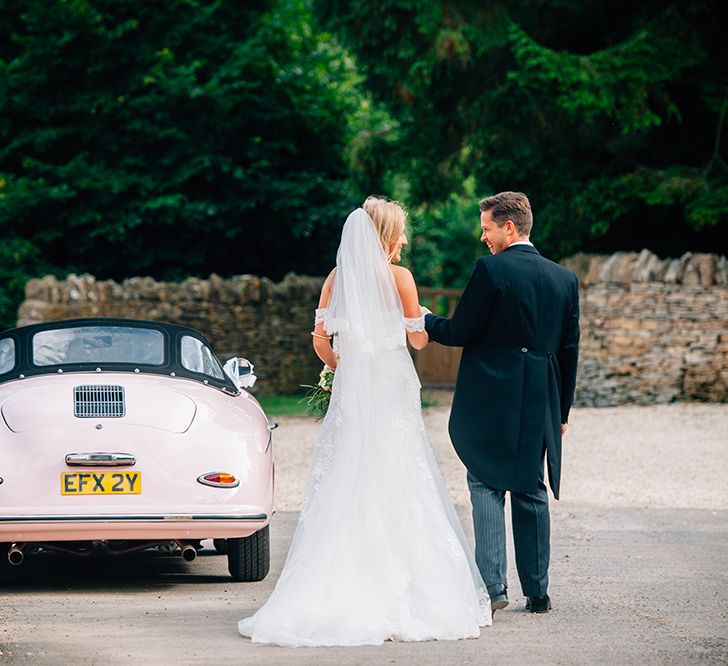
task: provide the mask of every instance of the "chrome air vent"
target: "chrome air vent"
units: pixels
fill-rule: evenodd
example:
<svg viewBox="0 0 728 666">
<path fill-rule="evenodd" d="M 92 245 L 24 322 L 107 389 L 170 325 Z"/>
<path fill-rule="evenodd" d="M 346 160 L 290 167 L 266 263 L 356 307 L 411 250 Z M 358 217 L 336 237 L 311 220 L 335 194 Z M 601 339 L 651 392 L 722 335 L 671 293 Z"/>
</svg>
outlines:
<svg viewBox="0 0 728 666">
<path fill-rule="evenodd" d="M 116 418 L 125 416 L 125 404 L 124 387 L 117 385 L 82 385 L 74 387 L 74 416 L 81 418 Z"/>
</svg>

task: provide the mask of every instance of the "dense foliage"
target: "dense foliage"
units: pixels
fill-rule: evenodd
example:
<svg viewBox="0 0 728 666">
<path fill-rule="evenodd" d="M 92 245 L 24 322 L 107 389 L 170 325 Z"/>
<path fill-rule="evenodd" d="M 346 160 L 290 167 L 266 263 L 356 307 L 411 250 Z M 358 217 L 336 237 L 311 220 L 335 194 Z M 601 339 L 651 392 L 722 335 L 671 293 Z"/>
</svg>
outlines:
<svg viewBox="0 0 728 666">
<path fill-rule="evenodd" d="M 320 274 L 329 269 L 338 236 L 342 209 L 354 205 L 345 157 L 349 118 L 358 112 L 360 95 L 348 94 L 356 79 L 350 62 L 321 35 L 312 31 L 305 4 L 193 0 L 138 2 L 130 0 L 0 0 L 0 231 L 4 246 L 0 255 L 0 306 L 5 324 L 11 322 L 24 278 L 50 268 L 62 273 L 72 270 L 117 278 L 138 274 L 174 279 L 188 275 L 254 273 L 279 278 L 287 271 Z"/>
<path fill-rule="evenodd" d="M 0 325 L 12 325 L 26 278 L 46 272 L 88 271 L 102 278 L 146 274 L 169 280 L 191 275 L 255 273 L 277 278 L 290 271 L 321 275 L 331 267 L 344 214 L 371 192 L 399 197 L 409 206 L 411 223 L 410 260 L 421 284 L 461 287 L 482 247 L 478 242 L 478 198 L 497 191 L 518 188 L 530 194 L 536 214 L 535 241 L 546 254 L 556 259 L 578 250 L 649 249 L 672 257 L 689 249 L 728 252 L 723 228 L 728 210 L 728 169 L 724 160 L 728 90 L 724 32 L 728 5 L 717 0 L 629 2 L 625 0 L 499 0 L 430 2 L 426 0 L 261 0 L 0 0 Z"/>
<path fill-rule="evenodd" d="M 388 132 L 371 132 L 369 153 L 379 153 L 381 187 L 400 188 L 406 200 L 420 203 L 416 237 L 427 248 L 434 231 L 460 232 L 435 262 L 428 251 L 414 258 L 419 273 L 435 281 L 464 279 L 441 268 L 477 222 L 477 197 L 507 189 L 528 192 L 536 213 L 535 240 L 544 252 L 556 258 L 581 250 L 649 249 L 672 256 L 689 250 L 727 251 L 724 223 L 728 212 L 728 171 L 724 160 L 726 133 L 722 133 L 728 102 L 728 73 L 724 32 L 728 19 L 728 5 L 716 0 L 632 3 L 625 0 L 488 0 L 477 2 L 410 0 L 315 0 L 320 17 L 355 56 L 376 99 L 384 103 L 397 123 Z M 469 219 L 467 230 L 457 223 L 457 218 Z M 443 205 L 452 216 L 442 220 Z"/>
</svg>

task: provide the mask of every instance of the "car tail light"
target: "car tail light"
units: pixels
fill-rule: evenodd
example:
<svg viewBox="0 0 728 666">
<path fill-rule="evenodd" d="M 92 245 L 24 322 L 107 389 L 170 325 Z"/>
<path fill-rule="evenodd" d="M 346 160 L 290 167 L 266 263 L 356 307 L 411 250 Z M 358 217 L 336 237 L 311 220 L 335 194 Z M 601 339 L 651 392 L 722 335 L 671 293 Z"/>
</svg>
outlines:
<svg viewBox="0 0 728 666">
<path fill-rule="evenodd" d="M 206 474 L 202 475 L 197 478 L 197 481 L 202 484 L 214 487 L 221 487 L 228 488 L 237 487 L 239 484 L 239 480 L 234 475 L 223 472 L 211 472 Z"/>
</svg>

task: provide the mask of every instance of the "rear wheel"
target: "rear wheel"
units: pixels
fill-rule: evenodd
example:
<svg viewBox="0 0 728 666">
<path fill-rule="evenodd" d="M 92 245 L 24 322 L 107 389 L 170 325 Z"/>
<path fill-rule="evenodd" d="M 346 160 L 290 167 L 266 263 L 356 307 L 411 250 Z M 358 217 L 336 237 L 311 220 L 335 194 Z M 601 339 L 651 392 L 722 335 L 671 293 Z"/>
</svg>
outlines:
<svg viewBox="0 0 728 666">
<path fill-rule="evenodd" d="M 235 580 L 251 582 L 263 580 L 269 572 L 270 564 L 270 542 L 269 525 L 247 537 L 226 539 L 227 545 L 228 568 L 231 575 Z"/>
<path fill-rule="evenodd" d="M 215 549 L 218 553 L 223 554 L 227 553 L 227 544 L 225 539 L 221 538 L 219 539 L 213 539 L 213 544 Z"/>
</svg>

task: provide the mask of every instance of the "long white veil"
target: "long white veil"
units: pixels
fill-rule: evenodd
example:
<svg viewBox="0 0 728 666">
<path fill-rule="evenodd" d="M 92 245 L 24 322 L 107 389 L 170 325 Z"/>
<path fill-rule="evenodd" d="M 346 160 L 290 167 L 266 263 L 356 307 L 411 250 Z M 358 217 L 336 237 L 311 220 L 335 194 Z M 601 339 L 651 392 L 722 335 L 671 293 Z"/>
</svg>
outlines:
<svg viewBox="0 0 728 666">
<path fill-rule="evenodd" d="M 378 384 L 382 379 L 378 372 L 387 351 L 406 345 L 401 303 L 390 267 L 372 220 L 361 207 L 349 214 L 343 228 L 331 295 L 324 317 L 324 327 L 329 334 L 335 334 L 334 347 L 341 357 L 334 380 L 334 388 L 341 403 L 341 409 L 348 417 L 346 428 L 351 428 L 352 436 L 368 441 L 373 437 L 374 423 L 378 410 L 374 404 Z"/>
<path fill-rule="evenodd" d="M 347 353 L 361 353 L 371 357 L 385 350 L 405 344 L 401 304 L 390 268 L 372 219 L 362 208 L 358 208 L 349 215 L 343 228 L 341 241 L 337 256 L 336 271 L 331 296 L 324 321 L 326 331 L 330 334 L 338 334 L 338 347 Z"/>
</svg>

